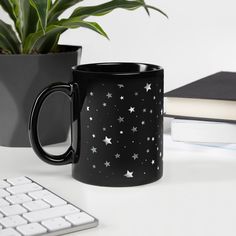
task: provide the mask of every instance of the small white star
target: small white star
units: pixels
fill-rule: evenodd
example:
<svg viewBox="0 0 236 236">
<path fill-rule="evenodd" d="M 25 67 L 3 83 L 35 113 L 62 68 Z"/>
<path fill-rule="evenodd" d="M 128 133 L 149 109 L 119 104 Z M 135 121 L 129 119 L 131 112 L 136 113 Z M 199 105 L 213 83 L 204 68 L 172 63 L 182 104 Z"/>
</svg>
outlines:
<svg viewBox="0 0 236 236">
<path fill-rule="evenodd" d="M 147 137 L 147 141 L 150 141 L 150 137 Z"/>
<path fill-rule="evenodd" d="M 111 98 L 112 98 L 112 94 L 108 92 L 108 94 L 106 95 L 108 99 Z"/>
<path fill-rule="evenodd" d="M 94 145 L 91 149 L 91 150 L 93 154 L 96 153 L 97 153 L 97 148 L 94 147 Z"/>
<path fill-rule="evenodd" d="M 118 159 L 120 158 L 120 154 L 116 153 L 118 154 L 115 154 L 115 158 Z"/>
<path fill-rule="evenodd" d="M 162 89 L 159 89 L 159 93 L 163 92 L 162 91 Z"/>
<path fill-rule="evenodd" d="M 103 131 L 106 131 L 106 128 L 103 128 Z"/>
<path fill-rule="evenodd" d="M 163 108 L 161 111 L 161 115 L 163 115 Z"/>
<path fill-rule="evenodd" d="M 151 151 L 148 149 L 145 151 L 148 153 Z"/>
<path fill-rule="evenodd" d="M 143 109 L 144 114 L 146 111 L 146 109 Z"/>
<path fill-rule="evenodd" d="M 126 174 L 124 176 L 128 178 L 133 178 L 133 172 L 131 172 L 127 170 Z"/>
<path fill-rule="evenodd" d="M 93 119 L 92 117 L 89 118 L 91 122 Z"/>
<path fill-rule="evenodd" d="M 88 105 L 86 109 L 88 110 L 86 111 L 90 111 L 90 107 Z"/>
<path fill-rule="evenodd" d="M 130 107 L 129 110 L 130 113 L 135 112 L 135 107 Z"/>
<path fill-rule="evenodd" d="M 154 113 L 153 112 L 152 108 L 150 111 L 150 114 Z"/>
<path fill-rule="evenodd" d="M 133 154 L 132 158 L 135 160 L 138 159 L 138 154 Z"/>
<path fill-rule="evenodd" d="M 154 96 L 153 99 L 154 101 L 156 98 L 156 96 Z"/>
<path fill-rule="evenodd" d="M 146 91 L 147 93 L 150 89 L 151 91 L 151 84 L 148 84 L 148 82 L 144 88 L 146 89 Z"/>
<path fill-rule="evenodd" d="M 162 156 L 162 152 L 160 152 L 159 156 L 161 157 Z"/>
<path fill-rule="evenodd" d="M 154 165 L 155 164 L 155 160 L 152 160 L 151 164 Z"/>
<path fill-rule="evenodd" d="M 138 92 L 134 92 L 136 93 L 133 95 L 138 96 Z"/>
<path fill-rule="evenodd" d="M 120 134 L 123 134 L 125 132 L 121 131 L 120 130 Z"/>
<path fill-rule="evenodd" d="M 92 92 L 90 92 L 90 96 L 93 96 L 95 94 Z"/>
<path fill-rule="evenodd" d="M 91 166 L 95 169 L 96 167 L 96 165 Z"/>
<path fill-rule="evenodd" d="M 141 124 L 144 125 L 145 125 L 145 121 L 142 121 Z"/>
<path fill-rule="evenodd" d="M 105 103 L 103 103 L 103 106 L 106 107 L 108 105 Z"/>
<path fill-rule="evenodd" d="M 119 117 L 118 119 L 119 123 L 125 122 L 124 121 L 124 117 Z"/>
<path fill-rule="evenodd" d="M 156 138 L 152 137 L 152 141 L 156 140 L 154 139 Z"/>
<path fill-rule="evenodd" d="M 124 97 L 122 96 L 121 95 L 120 100 L 124 100 Z"/>
<path fill-rule="evenodd" d="M 118 84 L 119 89 L 120 88 L 124 88 L 124 85 L 122 84 Z"/>
<path fill-rule="evenodd" d="M 94 134 L 91 135 L 93 136 L 91 137 L 96 138 L 96 135 Z"/>
<path fill-rule="evenodd" d="M 107 135 L 103 141 L 107 147 L 108 144 L 112 144 L 111 139 L 113 138 L 108 138 Z"/>
<path fill-rule="evenodd" d="M 107 167 L 111 166 L 110 165 L 110 162 L 107 161 L 103 164 Z"/>
<path fill-rule="evenodd" d="M 133 127 L 131 130 L 133 131 L 131 132 L 135 132 L 133 133 L 137 132 L 137 127 Z"/>
</svg>

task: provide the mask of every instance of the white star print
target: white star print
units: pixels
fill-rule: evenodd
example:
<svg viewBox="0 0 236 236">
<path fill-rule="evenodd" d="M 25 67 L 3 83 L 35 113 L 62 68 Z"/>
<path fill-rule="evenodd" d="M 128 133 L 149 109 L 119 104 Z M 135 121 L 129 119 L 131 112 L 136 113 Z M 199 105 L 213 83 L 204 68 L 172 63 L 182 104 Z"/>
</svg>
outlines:
<svg viewBox="0 0 236 236">
<path fill-rule="evenodd" d="M 93 119 L 92 117 L 89 118 L 91 122 Z"/>
<path fill-rule="evenodd" d="M 135 107 L 130 107 L 129 110 L 130 113 L 135 112 Z"/>
<path fill-rule="evenodd" d="M 107 167 L 111 166 L 110 165 L 110 162 L 107 161 L 103 164 Z"/>
<path fill-rule="evenodd" d="M 94 134 L 92 134 L 92 137 L 95 138 L 97 136 Z"/>
<path fill-rule="evenodd" d="M 120 158 L 120 154 L 116 153 L 118 154 L 115 154 L 115 158 L 118 159 Z"/>
<path fill-rule="evenodd" d="M 108 144 L 112 144 L 111 139 L 113 138 L 108 138 L 107 135 L 103 141 L 107 147 Z"/>
<path fill-rule="evenodd" d="M 133 95 L 138 96 L 138 92 L 134 92 L 136 93 Z"/>
<path fill-rule="evenodd" d="M 154 100 L 157 98 L 154 96 L 153 99 Z"/>
<path fill-rule="evenodd" d="M 137 127 L 133 127 L 131 130 L 133 131 L 131 132 L 135 132 L 133 133 L 137 132 Z"/>
<path fill-rule="evenodd" d="M 127 178 L 133 178 L 133 172 L 131 172 L 127 170 L 126 174 L 124 176 Z"/>
<path fill-rule="evenodd" d="M 146 112 L 146 109 L 143 109 L 143 112 Z"/>
<path fill-rule="evenodd" d="M 91 166 L 95 169 L 96 167 L 96 165 Z"/>
<path fill-rule="evenodd" d="M 106 107 L 108 105 L 105 103 L 103 103 L 103 106 Z"/>
<path fill-rule="evenodd" d="M 125 132 L 121 131 L 120 130 L 120 134 L 123 134 Z"/>
<path fill-rule="evenodd" d="M 144 125 L 145 125 L 145 121 L 142 121 L 141 124 Z"/>
<path fill-rule="evenodd" d="M 148 82 L 144 88 L 146 89 L 146 91 L 147 93 L 150 89 L 151 91 L 151 84 L 148 84 Z"/>
<path fill-rule="evenodd" d="M 90 96 L 93 96 L 94 95 L 93 92 L 90 92 Z"/>
<path fill-rule="evenodd" d="M 120 88 L 124 88 L 124 85 L 122 84 L 118 84 L 119 89 Z"/>
<path fill-rule="evenodd" d="M 150 141 L 150 137 L 147 137 L 147 141 Z"/>
<path fill-rule="evenodd" d="M 103 131 L 106 131 L 106 128 L 103 128 Z"/>
<path fill-rule="evenodd" d="M 94 145 L 91 149 L 91 150 L 93 154 L 96 153 L 97 153 L 97 148 L 94 147 Z"/>
<path fill-rule="evenodd" d="M 135 160 L 138 159 L 138 154 L 133 154 L 132 158 Z"/>
<path fill-rule="evenodd" d="M 151 164 L 154 165 L 155 164 L 155 160 L 152 160 Z"/>
<path fill-rule="evenodd" d="M 124 117 L 119 117 L 118 119 L 119 123 L 125 122 L 124 121 Z"/>
<path fill-rule="evenodd" d="M 145 151 L 148 153 L 151 151 L 148 149 Z"/>
<path fill-rule="evenodd" d="M 156 138 L 152 137 L 152 141 L 156 140 L 154 139 Z"/>
<path fill-rule="evenodd" d="M 87 106 L 86 110 L 87 108 L 87 111 L 90 111 L 90 107 Z"/>
<path fill-rule="evenodd" d="M 120 100 L 124 100 L 124 97 L 122 96 L 121 95 Z"/>
<path fill-rule="evenodd" d="M 153 112 L 153 110 L 150 110 L 150 114 L 154 113 Z"/>
<path fill-rule="evenodd" d="M 108 92 L 108 94 L 106 95 L 108 99 L 111 98 L 112 98 L 112 94 Z"/>
</svg>

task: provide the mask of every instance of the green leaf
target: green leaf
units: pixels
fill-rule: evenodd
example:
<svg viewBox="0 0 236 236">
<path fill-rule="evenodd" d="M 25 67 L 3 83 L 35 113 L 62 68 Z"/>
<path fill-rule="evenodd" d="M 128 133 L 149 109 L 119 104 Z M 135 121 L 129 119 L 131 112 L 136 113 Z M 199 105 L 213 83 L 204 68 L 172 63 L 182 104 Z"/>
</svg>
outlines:
<svg viewBox="0 0 236 236">
<path fill-rule="evenodd" d="M 2 35 L 6 38 L 8 42 L 11 46 L 10 48 L 12 53 L 20 53 L 20 43 L 14 31 L 11 26 L 12 25 L 7 24 L 1 20 L 0 21 L 0 31 L 1 35 Z M 9 50 L 9 47 L 8 48 Z"/>
<path fill-rule="evenodd" d="M 0 49 L 3 49 L 1 50 L 9 54 L 13 54 L 14 53 L 14 49 L 11 44 L 5 36 L 6 35 L 3 35 L 0 31 Z"/>
<path fill-rule="evenodd" d="M 148 9 L 151 8 L 160 12 L 161 13 L 166 16 L 166 14 L 157 8 L 146 5 L 145 4 L 144 0 L 131 1 L 123 0 L 112 0 L 112 1 L 105 3 L 99 5 L 91 6 L 80 7 L 76 8 L 72 14 L 72 17 L 79 17 L 82 19 L 84 19 L 90 16 L 102 16 L 109 13 L 114 10 L 119 8 L 129 10 L 135 10 L 140 7 L 144 7 L 148 13 L 149 15 L 149 13 Z"/>
<path fill-rule="evenodd" d="M 49 9 L 51 5 L 51 0 L 29 0 L 31 5 L 33 6 L 36 11 L 38 15 L 39 21 L 43 31 L 45 32 L 47 25 L 47 20 Z"/>
<path fill-rule="evenodd" d="M 39 52 L 43 53 L 45 48 L 47 45 L 47 50 L 52 49 L 55 45 L 55 41 L 58 41 L 59 36 L 65 31 L 70 28 L 72 29 L 81 27 L 86 28 L 87 28 L 94 31 L 107 38 L 109 38 L 99 24 L 92 22 L 82 21 L 79 17 L 75 17 L 73 18 L 60 20 L 53 25 L 50 25 L 46 28 L 45 35 L 43 31 L 39 31 L 35 33 L 30 34 L 27 38 L 24 45 L 24 52 L 27 53 Z M 49 41 L 51 45 L 49 47 Z"/>
<path fill-rule="evenodd" d="M 76 8 L 72 14 L 72 17 L 80 17 L 81 19 L 85 19 L 86 17 L 93 16 L 101 16 L 109 13 L 114 10 L 118 8 L 121 8 L 129 10 L 134 10 L 142 6 L 144 6 L 138 1 L 134 1 L 118 0 L 114 0 L 103 4 L 93 6 L 89 6 L 81 7 Z"/>
<path fill-rule="evenodd" d="M 64 11 L 78 3 L 84 1 L 82 0 L 56 0 L 53 4 L 49 12 L 48 21 L 48 23 L 51 23 L 57 20 L 57 19 Z"/>
<path fill-rule="evenodd" d="M 15 22 L 15 26 L 21 40 L 23 41 L 27 34 L 27 31 L 29 24 L 33 24 L 33 22 L 29 22 L 30 9 L 30 5 L 28 1 L 29 0 L 10 0 L 11 3 L 13 7 L 13 13 L 16 19 Z"/>
<path fill-rule="evenodd" d="M 0 4 L 4 10 L 6 12 L 7 12 L 11 19 L 15 22 L 16 18 L 13 11 L 13 7 L 10 1 L 8 0 L 1 0 L 0 3 Z"/>
</svg>

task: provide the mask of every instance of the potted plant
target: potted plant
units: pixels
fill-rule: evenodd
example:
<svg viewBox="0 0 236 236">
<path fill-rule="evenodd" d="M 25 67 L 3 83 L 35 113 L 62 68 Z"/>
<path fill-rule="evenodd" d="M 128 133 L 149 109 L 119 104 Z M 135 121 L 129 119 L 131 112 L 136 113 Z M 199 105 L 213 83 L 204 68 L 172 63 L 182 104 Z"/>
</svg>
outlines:
<svg viewBox="0 0 236 236">
<path fill-rule="evenodd" d="M 81 57 L 81 47 L 58 45 L 59 38 L 67 29 L 84 27 L 94 31 L 107 38 L 107 35 L 100 25 L 95 22 L 91 22 L 86 20 L 89 16 L 101 16 L 109 13 L 117 8 L 121 8 L 129 10 L 135 10 L 143 6 L 149 14 L 149 9 L 153 9 L 165 15 L 162 11 L 155 7 L 147 5 L 143 0 L 130 1 L 124 0 L 114 0 L 101 4 L 93 6 L 78 6 L 68 18 L 59 19 L 62 13 L 69 8 L 84 0 L 1 0 L 0 5 L 8 14 L 13 23 L 12 25 L 6 23 L 0 19 L 0 145 L 7 146 L 29 146 L 28 131 L 28 119 L 33 102 L 38 94 L 45 86 L 57 81 L 69 82 L 71 78 L 71 67 L 80 62 L 76 60 Z M 66 140 L 69 126 L 68 107 L 66 98 L 58 94 L 59 98 L 51 97 L 45 105 L 42 112 L 40 119 L 39 129 L 45 130 L 41 135 L 41 140 L 42 144 L 48 144 L 65 141 Z"/>
</svg>

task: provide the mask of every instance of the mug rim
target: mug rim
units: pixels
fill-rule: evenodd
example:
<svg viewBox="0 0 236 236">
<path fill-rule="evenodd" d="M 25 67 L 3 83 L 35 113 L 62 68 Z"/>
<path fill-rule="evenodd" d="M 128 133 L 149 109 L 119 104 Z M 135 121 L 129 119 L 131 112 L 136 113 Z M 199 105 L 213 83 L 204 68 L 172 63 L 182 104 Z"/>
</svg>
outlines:
<svg viewBox="0 0 236 236">
<path fill-rule="evenodd" d="M 130 62 L 100 62 L 98 63 L 93 63 L 83 64 L 77 65 L 72 67 L 72 70 L 75 72 L 90 74 L 106 75 L 115 76 L 121 76 L 128 75 L 126 76 L 135 75 L 146 75 L 154 73 L 161 71 L 163 71 L 163 69 L 161 66 L 153 64 L 146 63 Z M 141 67 L 145 67 L 146 68 L 142 71 L 125 72 L 107 71 L 100 71 L 86 70 L 82 68 L 86 67 L 95 66 L 97 65 L 102 66 L 112 66 L 116 65 L 120 66 L 129 65 L 133 65 Z"/>
</svg>

